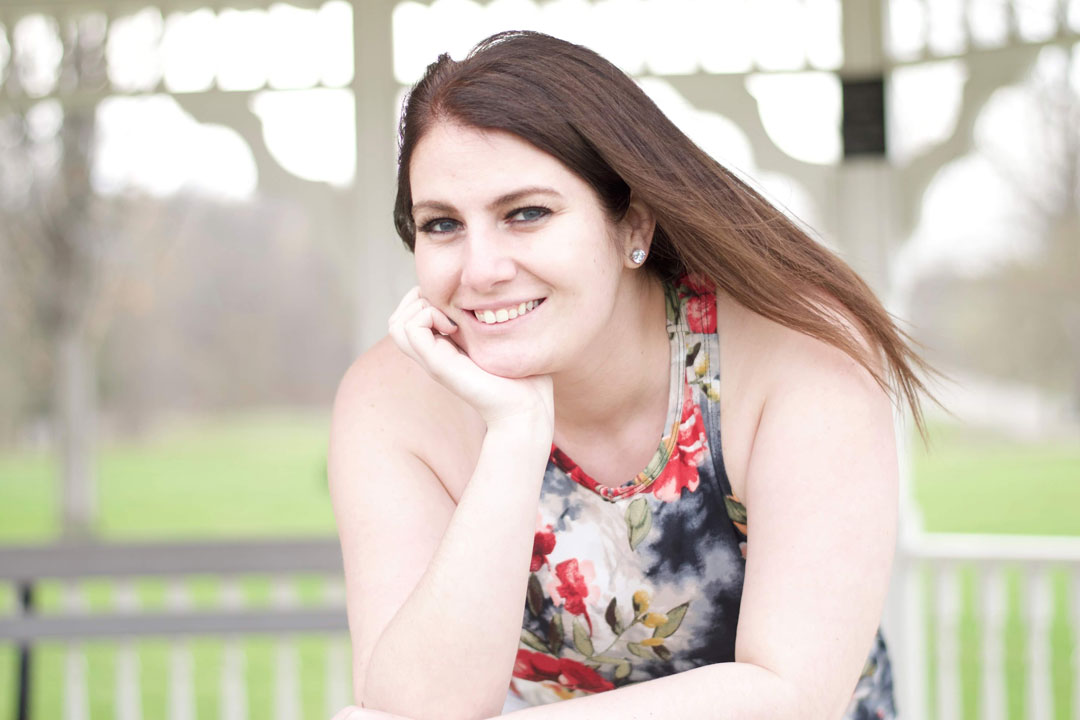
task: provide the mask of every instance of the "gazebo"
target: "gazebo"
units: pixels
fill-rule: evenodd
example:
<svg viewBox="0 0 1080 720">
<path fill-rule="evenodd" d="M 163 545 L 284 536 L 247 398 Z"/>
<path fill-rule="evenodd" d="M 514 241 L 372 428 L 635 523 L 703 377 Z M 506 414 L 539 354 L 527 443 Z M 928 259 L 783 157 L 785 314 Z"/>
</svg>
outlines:
<svg viewBox="0 0 1080 720">
<path fill-rule="evenodd" d="M 606 42 L 596 28 L 635 38 L 685 38 L 679 57 L 659 58 L 639 48 L 620 51 L 619 60 L 640 78 L 662 80 L 696 110 L 726 118 L 746 136 L 757 171 L 790 178 L 814 210 L 817 230 L 891 302 L 890 262 L 918 226 L 924 193 L 939 170 L 972 150 L 975 123 L 992 93 L 1022 79 L 1045 47 L 1057 46 L 1075 54 L 1080 40 L 1080 2 L 1063 0 L 1030 3 L 1015 0 L 777 0 L 775 12 L 755 15 L 754 32 L 782 32 L 788 47 L 782 57 L 763 58 L 747 45 L 743 57 L 717 55 L 717 47 L 732 40 L 732 26 L 748 22 L 750 3 L 643 0 L 290 0 L 289 7 L 350 19 L 351 72 L 326 72 L 282 87 L 270 75 L 231 85 L 212 70 L 201 87 L 174 88 L 165 69 L 170 51 L 161 34 L 151 34 L 145 56 L 160 64 L 123 81 L 108 72 L 107 42 L 113 24 L 147 9 L 164 20 L 199 12 L 212 18 L 286 5 L 264 0 L 0 0 L 0 114 L 55 100 L 66 110 L 88 112 L 111 97 L 168 95 L 198 122 L 227 126 L 249 147 L 258 173 L 257 191 L 298 198 L 320 218 L 319 230 L 350 245 L 356 286 L 355 345 L 363 350 L 384 335 L 386 318 L 412 280 L 411 259 L 397 241 L 391 221 L 398 107 L 412 71 L 394 41 L 409 38 L 431 50 L 439 42 L 429 30 L 452 13 L 467 13 L 492 29 L 512 29 L 516 11 L 548 31 L 590 44 Z M 956 566 L 969 563 L 978 569 L 984 626 L 981 702 L 985 718 L 1005 718 L 1003 681 L 1004 567 L 1020 564 L 1030 576 L 1025 597 L 1028 621 L 1028 718 L 1051 718 L 1048 639 L 1050 596 L 1047 573 L 1053 563 L 1070 567 L 1074 600 L 1080 596 L 1080 548 L 1068 542 L 992 542 L 984 538 L 934 538 L 923 533 L 909 487 L 904 493 L 902 535 L 891 601 L 884 621 L 898 667 L 899 705 L 907 718 L 920 718 L 928 705 L 924 586 L 927 568 L 936 579 L 931 607 L 938 631 L 935 703 L 938 719 L 958 717 Z M 355 116 L 353 180 L 343 185 L 305 178 L 284 167 L 271 147 L 253 98 L 284 90 L 326 89 L 350 94 Z M 948 61 L 961 63 L 966 72 L 957 113 L 947 133 L 900 160 L 891 152 L 892 80 L 897 73 Z M 765 77 L 816 76 L 837 114 L 832 128 L 837 148 L 830 158 L 798 159 L 777 140 L 754 84 Z M 22 48 L 15 29 L 27 16 L 42 20 L 55 36 L 53 80 L 41 57 Z M 99 52 L 106 72 L 89 81 L 82 59 Z M 1080 671 L 1075 669 L 1073 715 L 1080 718 Z M 190 718 L 190 706 L 178 699 L 173 718 Z M 828 43 L 807 36 L 805 27 L 824 28 Z M 86 717 L 76 701 L 67 705 L 69 718 Z M 255 35 L 220 36 L 217 43 L 236 43 Z M 1080 609 L 1073 609 L 1073 633 L 1080 627 Z M 260 38 L 266 48 L 289 38 Z M 68 683 L 69 692 L 81 693 L 77 677 Z M 127 709 L 121 717 L 135 718 L 139 711 Z"/>
</svg>

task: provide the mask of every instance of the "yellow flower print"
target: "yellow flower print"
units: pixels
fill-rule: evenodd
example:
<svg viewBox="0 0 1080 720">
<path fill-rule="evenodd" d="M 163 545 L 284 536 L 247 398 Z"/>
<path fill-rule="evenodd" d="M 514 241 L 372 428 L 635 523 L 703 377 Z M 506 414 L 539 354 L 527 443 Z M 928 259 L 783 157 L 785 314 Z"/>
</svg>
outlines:
<svg viewBox="0 0 1080 720">
<path fill-rule="evenodd" d="M 693 370 L 697 378 L 703 378 L 709 370 L 709 356 L 707 351 L 699 352 L 694 364 Z"/>
<path fill-rule="evenodd" d="M 654 612 L 649 612 L 642 621 L 644 625 L 649 628 L 655 628 L 662 625 L 669 620 L 666 614 Z"/>
<path fill-rule="evenodd" d="M 720 384 L 718 378 L 710 378 L 707 382 L 703 382 L 702 385 L 709 399 L 715 402 L 720 402 Z"/>
<path fill-rule="evenodd" d="M 633 606 L 635 613 L 638 614 L 646 611 L 649 607 L 651 598 L 648 592 L 643 589 L 639 589 L 632 595 Z"/>
</svg>

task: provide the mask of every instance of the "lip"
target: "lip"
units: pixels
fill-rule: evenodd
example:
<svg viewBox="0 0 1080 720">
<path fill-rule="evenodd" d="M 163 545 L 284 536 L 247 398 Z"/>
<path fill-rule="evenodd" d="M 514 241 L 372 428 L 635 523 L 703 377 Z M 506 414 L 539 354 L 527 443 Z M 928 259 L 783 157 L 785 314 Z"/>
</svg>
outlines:
<svg viewBox="0 0 1080 720">
<path fill-rule="evenodd" d="M 535 314 L 545 302 L 547 297 L 537 299 L 540 301 L 538 305 L 524 315 L 498 323 L 487 324 L 477 318 L 472 310 L 465 311 L 465 315 L 469 320 L 470 324 L 475 326 L 480 332 L 498 332 L 509 326 L 517 326 L 523 321 Z M 505 305 L 491 306 L 483 308 L 476 308 L 484 310 L 510 307 L 510 302 Z"/>
</svg>

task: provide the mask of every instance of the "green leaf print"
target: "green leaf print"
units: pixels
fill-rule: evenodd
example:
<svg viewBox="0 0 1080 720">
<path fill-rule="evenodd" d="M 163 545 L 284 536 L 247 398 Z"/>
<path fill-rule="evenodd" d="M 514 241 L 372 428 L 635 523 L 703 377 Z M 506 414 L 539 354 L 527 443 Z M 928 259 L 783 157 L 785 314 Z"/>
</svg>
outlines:
<svg viewBox="0 0 1080 720">
<path fill-rule="evenodd" d="M 561 616 L 560 614 L 556 613 L 548 627 L 548 643 L 553 654 L 557 656 L 563 644 L 563 633 L 564 633 Z"/>
<path fill-rule="evenodd" d="M 623 628 L 617 612 L 617 601 L 615 597 L 612 597 L 605 612 L 605 620 L 614 633 L 617 635 L 621 634 L 624 628 Z"/>
<path fill-rule="evenodd" d="M 543 605 L 543 592 L 538 578 L 535 573 L 531 573 L 529 577 L 527 588 L 527 604 L 528 608 L 534 617 L 539 617 L 541 613 Z"/>
<path fill-rule="evenodd" d="M 627 644 L 628 650 L 635 655 L 644 659 L 651 660 L 655 659 L 656 657 L 650 647 L 644 646 L 638 643 L 631 642 Z"/>
<path fill-rule="evenodd" d="M 575 648 L 583 655 L 590 658 L 594 652 L 594 647 L 586 629 L 576 618 L 573 622 L 573 638 Z"/>
<path fill-rule="evenodd" d="M 602 664 L 618 665 L 626 660 L 621 658 L 603 655 L 597 655 L 590 658 L 591 661 Z"/>
<path fill-rule="evenodd" d="M 727 513 L 730 519 L 735 522 L 743 524 L 747 524 L 747 513 L 744 505 L 736 501 L 730 496 L 725 496 L 724 500 Z"/>
<path fill-rule="evenodd" d="M 668 620 L 661 625 L 655 628 L 653 637 L 665 638 L 674 634 L 681 624 L 690 604 L 687 602 L 673 608 L 666 613 Z"/>
<path fill-rule="evenodd" d="M 523 628 L 521 634 L 521 642 L 534 650 L 545 653 L 549 653 L 550 649 L 539 637 L 527 629 Z"/>
<path fill-rule="evenodd" d="M 680 315 L 679 306 L 679 298 L 673 293 L 669 292 L 665 292 L 667 316 L 668 321 L 673 324 L 677 323 Z"/>
<path fill-rule="evenodd" d="M 631 550 L 635 549 L 648 534 L 652 525 L 652 515 L 650 506 L 645 498 L 637 498 L 628 506 L 625 516 L 627 524 L 629 542 Z"/>
<path fill-rule="evenodd" d="M 659 645 L 651 648 L 658 658 L 663 661 L 667 661 L 671 659 L 672 653 L 663 645 Z"/>
<path fill-rule="evenodd" d="M 614 675 L 615 679 L 620 680 L 627 678 L 630 674 L 631 670 L 630 662 L 622 659 L 615 669 Z"/>
<path fill-rule="evenodd" d="M 687 351 L 686 358 L 686 367 L 693 368 L 698 353 L 701 349 L 703 343 L 699 342 Z"/>
</svg>

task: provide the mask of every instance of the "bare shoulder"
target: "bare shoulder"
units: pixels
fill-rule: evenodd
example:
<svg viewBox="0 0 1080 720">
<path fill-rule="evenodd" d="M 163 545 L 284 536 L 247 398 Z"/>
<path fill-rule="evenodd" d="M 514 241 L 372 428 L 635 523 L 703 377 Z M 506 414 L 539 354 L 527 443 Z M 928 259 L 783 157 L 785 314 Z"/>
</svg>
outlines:
<svg viewBox="0 0 1080 720">
<path fill-rule="evenodd" d="M 824 341 L 775 322 L 741 305 L 725 294 L 718 293 L 717 301 L 721 335 L 729 338 L 723 344 L 734 370 L 741 371 L 747 380 L 752 380 L 755 388 L 766 394 L 790 390 L 792 385 L 808 382 L 849 385 L 852 390 L 860 388 L 873 394 L 884 394 L 870 372 L 860 363 L 842 350 Z M 833 315 L 839 327 L 851 333 L 871 359 L 871 365 L 877 371 L 883 370 L 868 340 L 854 325 L 835 311 Z"/>
<path fill-rule="evenodd" d="M 718 327 L 721 340 L 721 393 L 723 452 L 733 492 L 745 492 L 746 478 L 756 438 L 764 420 L 774 425 L 777 420 L 797 426 L 808 423 L 872 423 L 882 428 L 892 425 L 891 400 L 868 370 L 842 350 L 828 343 L 777 323 L 743 306 L 724 293 L 717 293 Z M 866 343 L 856 332 L 856 337 L 867 347 Z"/>
<path fill-rule="evenodd" d="M 346 372 L 335 396 L 331 433 L 331 455 L 336 444 L 355 446 L 362 452 L 410 455 L 429 467 L 456 502 L 470 474 L 483 437 L 483 422 L 473 409 L 434 380 L 418 365 L 399 350 L 389 337 L 385 337 L 356 359 Z"/>
</svg>

